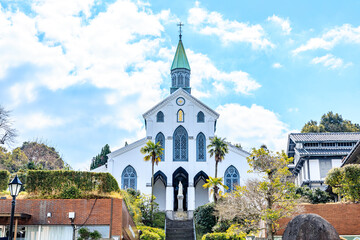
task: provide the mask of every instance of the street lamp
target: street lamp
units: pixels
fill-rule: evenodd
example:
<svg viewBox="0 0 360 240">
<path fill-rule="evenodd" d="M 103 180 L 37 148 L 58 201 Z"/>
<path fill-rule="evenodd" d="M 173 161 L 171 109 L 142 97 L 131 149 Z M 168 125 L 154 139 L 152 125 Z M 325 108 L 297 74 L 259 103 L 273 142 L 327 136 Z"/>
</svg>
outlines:
<svg viewBox="0 0 360 240">
<path fill-rule="evenodd" d="M 14 179 L 8 184 L 9 186 L 10 194 L 13 198 L 12 203 L 11 215 L 10 222 L 10 227 L 9 240 L 12 240 L 13 234 L 12 236 L 14 218 L 15 206 L 16 198 L 18 195 L 20 191 L 22 184 L 20 180 L 17 175 L 16 175 Z"/>
</svg>

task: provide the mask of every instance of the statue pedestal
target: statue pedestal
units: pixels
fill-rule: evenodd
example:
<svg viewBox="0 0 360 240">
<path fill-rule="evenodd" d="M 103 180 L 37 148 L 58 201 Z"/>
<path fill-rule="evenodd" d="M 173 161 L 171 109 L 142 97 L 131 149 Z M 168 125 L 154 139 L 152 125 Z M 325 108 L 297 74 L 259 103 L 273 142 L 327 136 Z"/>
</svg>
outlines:
<svg viewBox="0 0 360 240">
<path fill-rule="evenodd" d="M 183 195 L 179 195 L 177 196 L 178 202 L 178 210 L 176 211 L 183 212 L 183 202 L 184 196 Z"/>
</svg>

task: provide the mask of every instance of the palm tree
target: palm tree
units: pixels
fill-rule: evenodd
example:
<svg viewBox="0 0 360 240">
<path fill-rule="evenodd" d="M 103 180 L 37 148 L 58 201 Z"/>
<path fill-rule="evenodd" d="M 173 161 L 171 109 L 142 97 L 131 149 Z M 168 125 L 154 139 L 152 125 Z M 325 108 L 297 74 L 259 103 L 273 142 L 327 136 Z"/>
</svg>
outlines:
<svg viewBox="0 0 360 240">
<path fill-rule="evenodd" d="M 218 163 L 222 161 L 227 153 L 228 153 L 228 146 L 226 142 L 225 143 L 225 138 L 223 139 L 219 137 L 215 136 L 216 137 L 212 138 L 210 144 L 206 147 L 209 149 L 210 157 L 214 156 L 215 158 L 215 180 L 217 177 Z M 217 200 L 217 196 L 219 188 L 216 183 L 216 185 L 214 185 L 214 201 L 216 204 Z"/>
<path fill-rule="evenodd" d="M 212 178 L 210 175 L 208 179 L 206 179 L 207 184 L 206 182 L 203 186 L 205 188 L 209 188 L 212 190 L 210 191 L 214 193 L 214 202 L 216 202 L 218 198 L 218 196 L 221 196 L 221 190 L 217 196 L 219 188 L 218 185 L 221 185 L 226 191 L 228 188 L 228 186 L 227 186 L 222 183 L 223 179 L 222 177 L 218 178 Z M 214 189 L 211 189 L 212 188 Z"/>
<path fill-rule="evenodd" d="M 163 153 L 163 149 L 164 150 L 160 144 L 160 142 L 156 143 L 153 142 L 149 140 L 144 147 L 141 148 L 140 151 L 143 154 L 147 154 L 144 158 L 145 161 L 151 161 L 152 165 L 152 169 L 151 188 L 151 198 L 150 202 L 151 206 L 151 219 L 153 223 L 153 196 L 154 176 L 154 164 L 156 163 L 157 166 L 160 161 L 161 161 L 161 157 Z"/>
</svg>

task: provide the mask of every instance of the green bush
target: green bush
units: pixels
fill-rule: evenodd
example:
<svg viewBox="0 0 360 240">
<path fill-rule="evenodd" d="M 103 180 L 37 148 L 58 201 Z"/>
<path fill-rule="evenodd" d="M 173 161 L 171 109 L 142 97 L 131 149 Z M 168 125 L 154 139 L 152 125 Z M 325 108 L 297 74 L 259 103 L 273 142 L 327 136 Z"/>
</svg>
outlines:
<svg viewBox="0 0 360 240">
<path fill-rule="evenodd" d="M 141 230 L 142 232 L 141 237 L 140 235 L 140 240 L 165 240 L 165 231 L 162 229 L 145 226 L 137 226 L 138 230 Z"/>
<path fill-rule="evenodd" d="M 26 183 L 27 184 L 26 189 L 29 193 L 39 193 L 43 195 L 66 194 L 66 191 L 73 191 L 72 185 L 73 186 L 82 192 L 90 192 L 109 193 L 115 191 L 119 191 L 119 187 L 117 182 L 111 174 L 107 173 L 100 173 L 77 171 L 53 170 L 52 171 L 46 170 L 37 171 L 29 170 L 27 174 Z M 63 189 L 65 189 L 68 188 L 64 193 Z"/>
<path fill-rule="evenodd" d="M 245 237 L 242 237 L 235 234 L 226 233 L 222 232 L 223 233 L 209 233 L 205 234 L 202 238 L 202 240 L 245 240 Z"/>
<path fill-rule="evenodd" d="M 326 203 L 331 201 L 331 199 L 330 195 L 326 192 L 318 188 L 312 189 L 311 189 L 308 187 L 298 187 L 296 190 L 296 194 L 298 194 L 306 199 L 312 204 Z"/>
<path fill-rule="evenodd" d="M 86 228 L 81 228 L 80 230 L 79 228 L 79 233 L 80 237 L 76 240 L 97 240 L 101 238 L 103 236 L 96 230 L 92 232 L 88 231 L 90 230 Z"/>
<path fill-rule="evenodd" d="M 197 208 L 194 213 L 194 218 L 196 226 L 196 231 L 202 235 L 203 234 L 211 232 L 216 223 L 216 218 L 214 215 L 214 210 L 215 204 L 213 203 L 209 203 L 204 205 Z"/>
<path fill-rule="evenodd" d="M 325 180 L 325 184 L 327 184 L 332 187 L 334 193 L 338 194 L 339 196 L 351 201 L 355 202 L 360 200 L 360 165 L 356 164 L 350 164 L 340 168 L 334 168 L 330 170 Z"/>
<path fill-rule="evenodd" d="M 7 190 L 9 181 L 10 181 L 10 173 L 6 170 L 0 170 L 0 191 L 3 191 Z"/>
</svg>

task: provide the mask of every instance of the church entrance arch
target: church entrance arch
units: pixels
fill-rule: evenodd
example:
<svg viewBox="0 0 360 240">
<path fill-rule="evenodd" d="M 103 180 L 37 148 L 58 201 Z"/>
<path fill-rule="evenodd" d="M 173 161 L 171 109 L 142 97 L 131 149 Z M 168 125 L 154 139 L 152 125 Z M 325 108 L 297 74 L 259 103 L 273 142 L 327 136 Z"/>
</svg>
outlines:
<svg viewBox="0 0 360 240">
<path fill-rule="evenodd" d="M 155 202 L 159 204 L 159 209 L 160 211 L 164 211 L 166 207 L 166 194 L 167 178 L 165 174 L 161 171 L 159 169 L 154 175 L 154 187 L 153 192 L 155 197 Z"/>
<path fill-rule="evenodd" d="M 180 167 L 173 173 L 173 177 L 174 197 L 174 211 L 177 211 L 178 209 L 178 202 L 177 198 L 179 189 L 179 183 L 181 182 L 183 186 L 183 194 L 184 196 L 183 201 L 183 205 L 184 211 L 187 211 L 187 191 L 189 184 L 188 174 L 186 170 L 184 168 Z"/>
<path fill-rule="evenodd" d="M 203 171 L 201 171 L 197 173 L 194 178 L 195 196 L 195 208 L 196 208 L 205 204 L 209 202 L 209 200 L 208 189 L 203 187 L 203 185 L 207 182 L 205 181 L 209 178 L 208 175 Z"/>
</svg>

